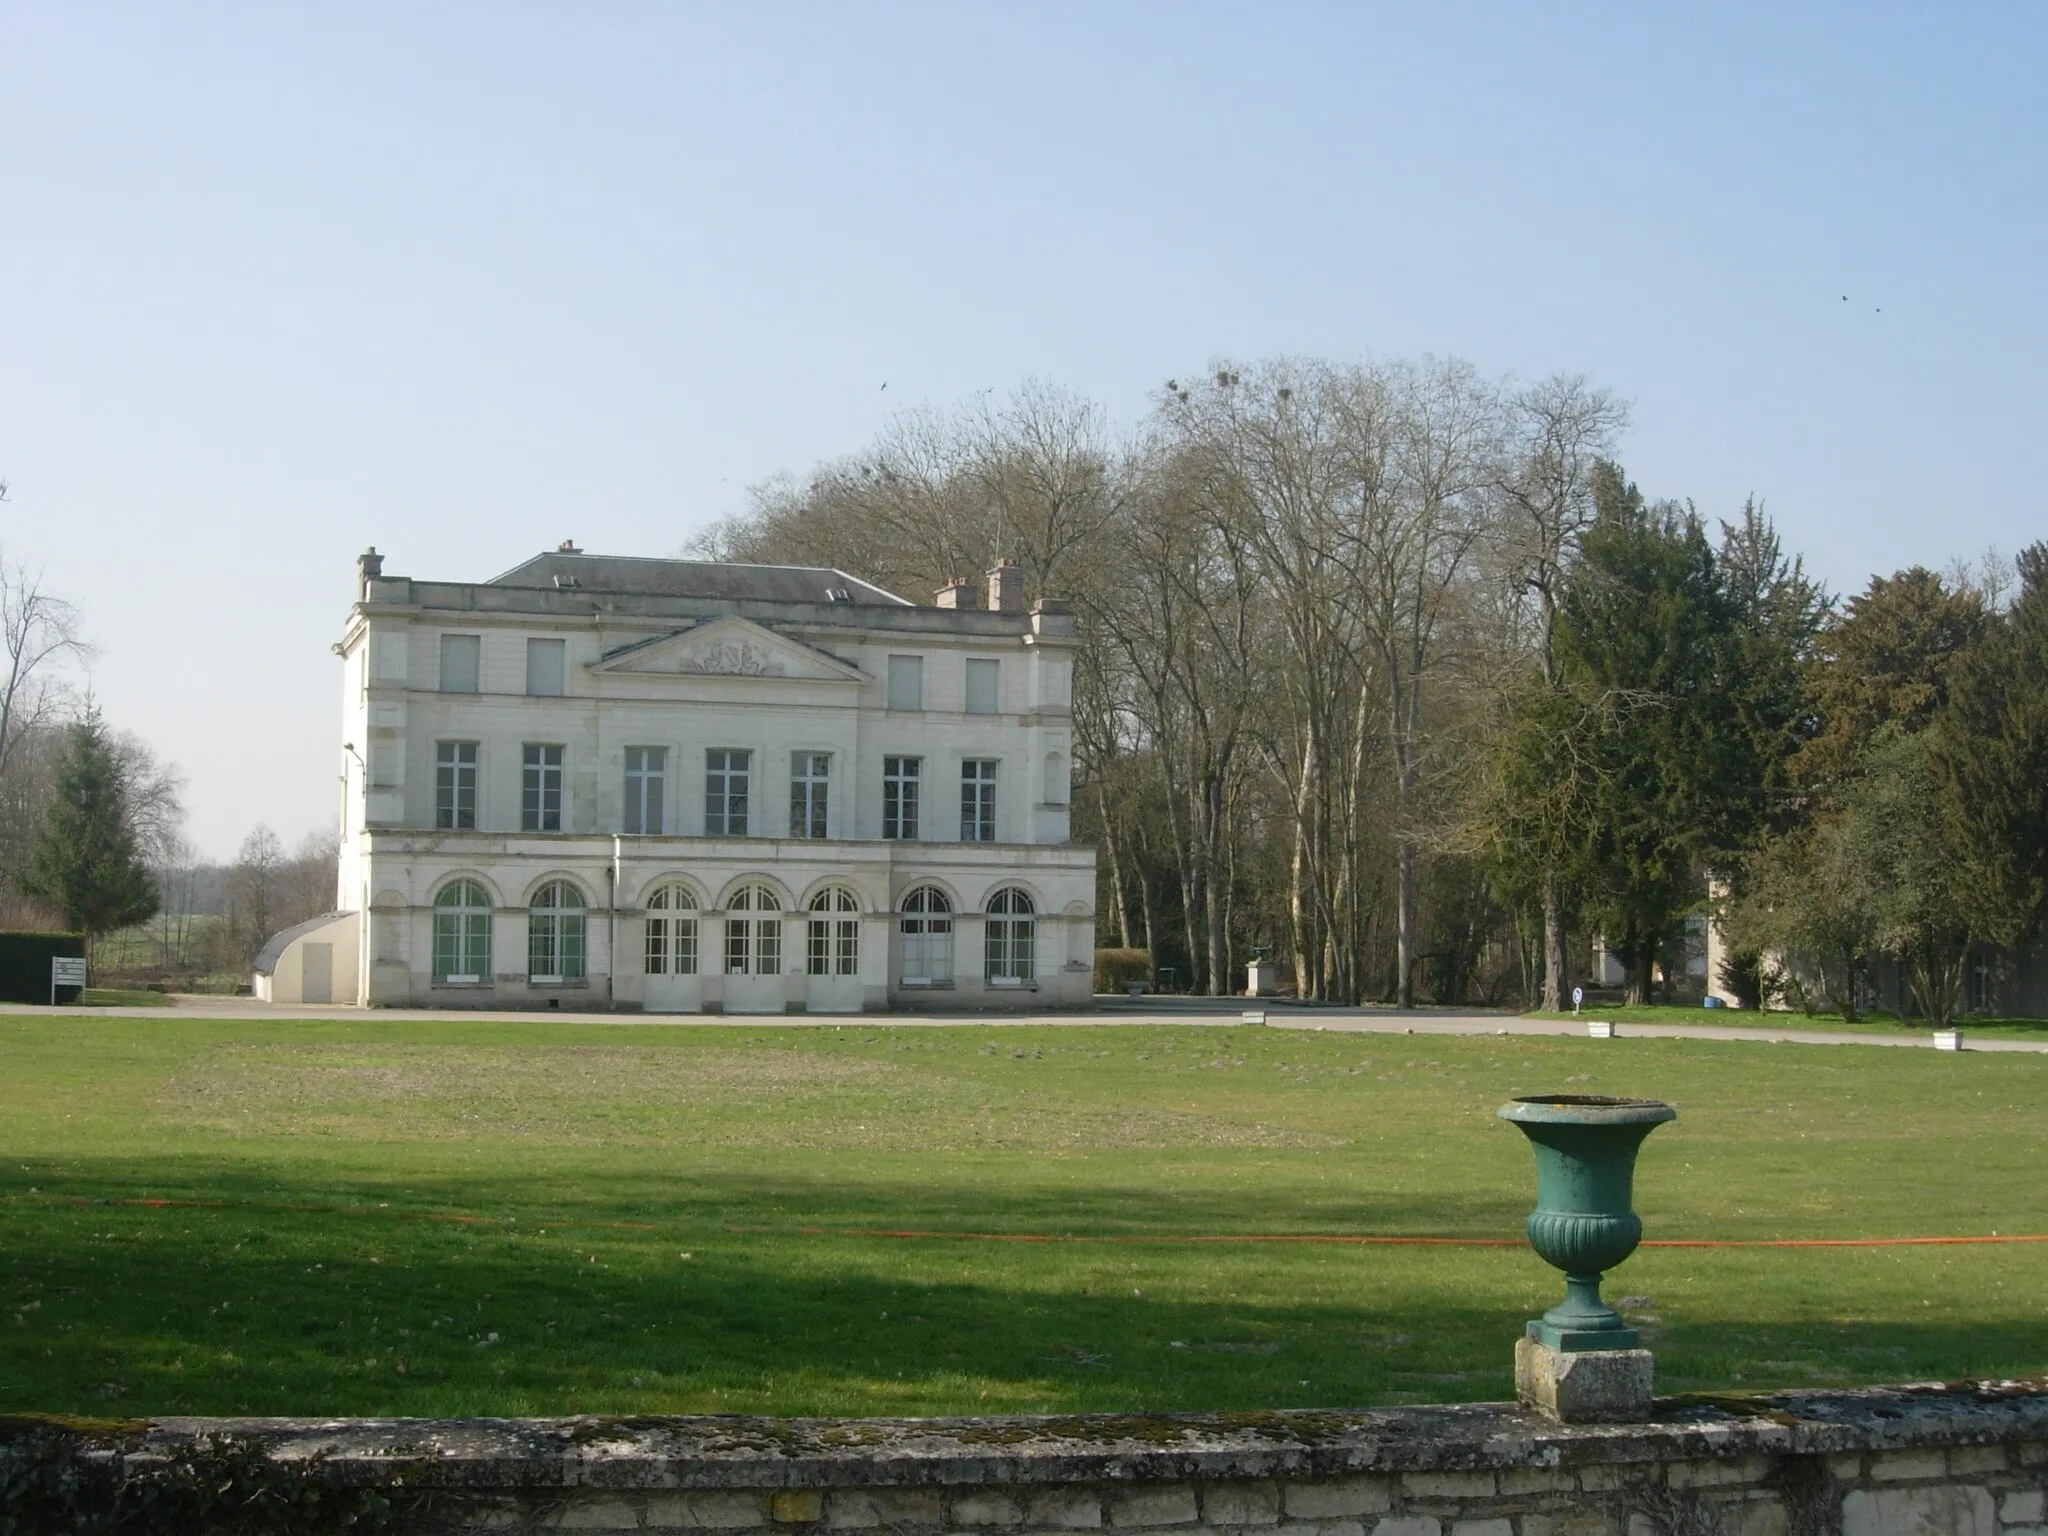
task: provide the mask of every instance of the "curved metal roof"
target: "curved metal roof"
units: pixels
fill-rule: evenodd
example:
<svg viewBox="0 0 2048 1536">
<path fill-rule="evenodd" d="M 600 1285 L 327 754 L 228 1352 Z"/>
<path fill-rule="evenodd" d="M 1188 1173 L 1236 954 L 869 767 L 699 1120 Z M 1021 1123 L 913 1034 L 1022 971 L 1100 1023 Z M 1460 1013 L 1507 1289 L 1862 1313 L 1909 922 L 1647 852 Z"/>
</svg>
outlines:
<svg viewBox="0 0 2048 1536">
<path fill-rule="evenodd" d="M 258 952 L 251 969 L 258 974 L 271 975 L 284 951 L 293 940 L 318 929 L 338 919 L 355 915 L 352 911 L 331 911 L 288 928 L 271 936 Z"/>
</svg>

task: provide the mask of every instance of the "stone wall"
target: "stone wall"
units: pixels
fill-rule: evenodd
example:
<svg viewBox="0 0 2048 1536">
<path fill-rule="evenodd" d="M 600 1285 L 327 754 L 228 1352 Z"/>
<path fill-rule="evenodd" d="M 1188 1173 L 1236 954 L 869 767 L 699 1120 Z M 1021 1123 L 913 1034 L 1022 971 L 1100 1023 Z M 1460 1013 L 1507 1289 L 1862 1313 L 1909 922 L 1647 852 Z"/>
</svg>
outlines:
<svg viewBox="0 0 2048 1536">
<path fill-rule="evenodd" d="M 611 1419 L 523 1420 L 168 1420 L 105 1426 L 0 1419 L 0 1527 L 62 1529 L 61 1510 L 27 1507 L 39 1487 L 103 1506 L 122 1498 L 162 1509 L 162 1484 L 216 1491 L 242 1479 L 230 1502 L 245 1514 L 299 1478 L 338 1512 L 363 1489 L 380 1490 L 388 1512 L 347 1529 L 730 1533 L 734 1536 L 1043 1536 L 1092 1531 L 1163 1536 L 2048 1536 L 2048 1380 L 1708 1400 L 1661 1399 L 1647 1424 L 1563 1427 L 1499 1405 L 1336 1413 L 921 1420 Z"/>
</svg>

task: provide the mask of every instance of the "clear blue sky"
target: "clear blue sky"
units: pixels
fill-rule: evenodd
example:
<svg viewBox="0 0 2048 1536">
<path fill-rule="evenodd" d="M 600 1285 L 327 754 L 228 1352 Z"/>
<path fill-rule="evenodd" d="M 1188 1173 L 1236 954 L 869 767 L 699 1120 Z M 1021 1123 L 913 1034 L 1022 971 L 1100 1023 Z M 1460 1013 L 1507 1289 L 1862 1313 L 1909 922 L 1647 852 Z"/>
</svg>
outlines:
<svg viewBox="0 0 2048 1536">
<path fill-rule="evenodd" d="M 2048 537 L 2043 316 L 2048 10 L 2038 6 L 1005 5 L 31 4 L 0 9 L 0 479 L 0 544 L 85 608 L 104 710 L 185 767 L 195 841 L 220 857 L 260 818 L 291 839 L 332 817 L 339 757 L 337 637 L 359 549 L 374 542 L 397 574 L 480 580 L 567 536 L 601 552 L 669 554 L 757 479 L 859 446 L 896 407 L 1049 376 L 1134 419 L 1162 380 L 1222 356 L 1451 352 L 1496 372 L 1584 371 L 1635 402 L 1625 461 L 1644 489 L 1729 515 L 1753 491 L 1830 583 Z"/>
</svg>

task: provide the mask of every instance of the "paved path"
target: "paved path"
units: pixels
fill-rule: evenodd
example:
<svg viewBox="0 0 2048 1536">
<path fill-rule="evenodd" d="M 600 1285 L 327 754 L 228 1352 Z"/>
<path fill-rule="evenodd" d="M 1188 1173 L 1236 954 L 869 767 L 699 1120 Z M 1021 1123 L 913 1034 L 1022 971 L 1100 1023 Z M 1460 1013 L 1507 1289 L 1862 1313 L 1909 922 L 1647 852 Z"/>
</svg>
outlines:
<svg viewBox="0 0 2048 1536">
<path fill-rule="evenodd" d="M 1248 1005 L 1246 1000 L 1190 998 L 1104 999 L 1094 1011 L 1052 1013 L 932 1013 L 825 1015 L 685 1015 L 552 1011 L 365 1010 L 343 1005 L 276 1005 L 244 997 L 178 995 L 173 1008 L 33 1008 L 32 1014 L 161 1019 L 168 1015 L 233 1021 L 342 1019 L 366 1022 L 447 1022 L 466 1021 L 588 1023 L 627 1026 L 697 1025 L 751 1028 L 834 1024 L 872 1027 L 1025 1026 L 1104 1027 L 1130 1025 L 1232 1026 Z M 1270 1027 L 1351 1033 L 1453 1035 L 1584 1036 L 1585 1025 L 1568 1020 L 1532 1018 L 1507 1012 L 1304 1005 L 1267 1000 L 1260 1005 Z M 1863 1033 L 1792 1027 L 1701 1024 L 1617 1024 L 1618 1036 L 1768 1043 L 1933 1048 L 1932 1033 Z M 1972 1037 L 1964 1027 L 1967 1051 L 2048 1054 L 2048 1040 Z"/>
</svg>

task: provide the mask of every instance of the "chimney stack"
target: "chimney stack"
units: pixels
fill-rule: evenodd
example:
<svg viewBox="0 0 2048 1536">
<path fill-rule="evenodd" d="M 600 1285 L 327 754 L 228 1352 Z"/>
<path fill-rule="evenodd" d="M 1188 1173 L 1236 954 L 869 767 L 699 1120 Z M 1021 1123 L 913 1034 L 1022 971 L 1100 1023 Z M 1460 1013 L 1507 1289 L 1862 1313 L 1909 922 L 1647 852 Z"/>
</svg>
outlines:
<svg viewBox="0 0 2048 1536">
<path fill-rule="evenodd" d="M 991 611 L 1006 614 L 1022 614 L 1025 610 L 1023 591 L 1023 574 L 1020 568 L 1008 559 L 998 561 L 997 566 L 988 574 L 988 606 Z"/>
<path fill-rule="evenodd" d="M 951 578 L 946 588 L 935 595 L 935 605 L 942 609 L 971 610 L 979 606 L 976 600 L 976 594 L 972 583 L 964 578 Z"/>
<path fill-rule="evenodd" d="M 557 553 L 566 554 L 580 554 L 584 552 L 574 543 L 573 539 L 564 539 L 558 546 Z"/>
<path fill-rule="evenodd" d="M 370 583 L 382 577 L 383 559 L 373 545 L 364 551 L 358 560 L 359 572 L 359 596 L 367 599 Z"/>
</svg>

